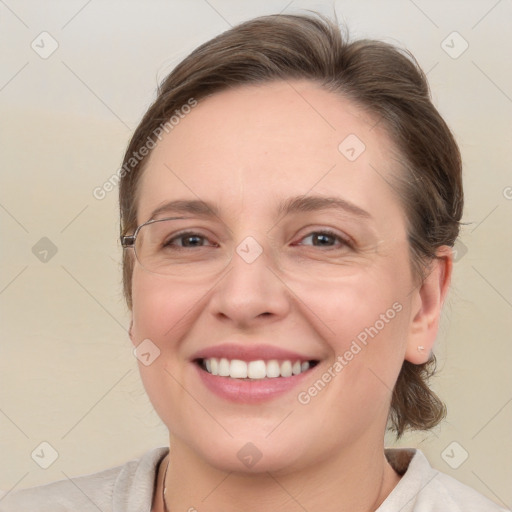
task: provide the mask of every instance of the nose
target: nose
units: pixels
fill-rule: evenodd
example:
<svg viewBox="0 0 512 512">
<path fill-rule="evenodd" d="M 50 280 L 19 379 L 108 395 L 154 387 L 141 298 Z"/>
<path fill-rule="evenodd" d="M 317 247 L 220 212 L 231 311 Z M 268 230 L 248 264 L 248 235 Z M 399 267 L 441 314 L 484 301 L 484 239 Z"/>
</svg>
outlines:
<svg viewBox="0 0 512 512">
<path fill-rule="evenodd" d="M 248 237 L 237 246 L 228 266 L 225 270 L 221 279 L 215 287 L 209 304 L 211 312 L 220 320 L 224 322 L 230 322 L 237 328 L 249 328 L 262 322 L 273 322 L 285 317 L 289 311 L 291 294 L 285 283 L 279 275 L 277 268 L 274 264 L 270 249 L 265 249 L 252 237 Z"/>
</svg>

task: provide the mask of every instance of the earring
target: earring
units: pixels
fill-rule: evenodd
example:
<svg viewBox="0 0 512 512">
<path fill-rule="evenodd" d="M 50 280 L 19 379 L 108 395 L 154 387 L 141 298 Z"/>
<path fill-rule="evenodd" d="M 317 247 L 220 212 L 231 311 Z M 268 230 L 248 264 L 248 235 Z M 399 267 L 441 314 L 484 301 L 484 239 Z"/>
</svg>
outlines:
<svg viewBox="0 0 512 512">
<path fill-rule="evenodd" d="M 418 352 L 423 352 L 424 350 L 424 346 L 420 345 L 417 347 Z"/>
</svg>

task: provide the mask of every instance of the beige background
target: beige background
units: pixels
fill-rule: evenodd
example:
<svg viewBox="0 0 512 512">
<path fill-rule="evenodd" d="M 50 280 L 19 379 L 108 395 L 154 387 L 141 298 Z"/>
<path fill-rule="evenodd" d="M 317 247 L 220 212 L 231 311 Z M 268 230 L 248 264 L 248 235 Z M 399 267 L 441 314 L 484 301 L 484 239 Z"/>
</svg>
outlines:
<svg viewBox="0 0 512 512">
<path fill-rule="evenodd" d="M 218 0 L 168 1 L 4 1 L 0 2 L 1 65 L 0 70 L 1 181 L 0 194 L 1 249 L 0 299 L 1 315 L 0 375 L 0 488 L 6 491 L 97 471 L 138 457 L 150 448 L 167 444 L 167 433 L 145 395 L 127 334 L 128 316 L 122 299 L 117 217 L 117 188 L 100 201 L 91 193 L 117 170 L 129 136 L 154 95 L 156 85 L 174 65 L 200 43 L 239 22 L 257 15 L 311 9 L 330 14 L 335 6 L 340 19 L 348 23 L 353 37 L 375 37 L 410 48 L 428 74 L 435 103 L 457 136 L 464 157 L 466 205 L 458 262 L 438 341 L 439 373 L 433 384 L 450 409 L 447 421 L 433 432 L 406 436 L 400 445 L 419 446 L 433 465 L 509 508 L 512 504 L 512 402 L 511 353 L 512 273 L 510 269 L 512 201 L 511 153 L 512 77 L 510 69 L 512 4 L 508 1 L 346 1 L 342 2 L 282 1 L 239 2 Z M 58 452 L 57 460 L 45 471 L 30 456 L 44 440 Z M 58 250 L 47 262 L 40 261 L 31 248 L 46 236 Z M 33 41 L 48 52 L 51 42 L 42 32 L 48 31 L 60 46 L 45 60 L 30 47 Z M 461 461 L 466 451 L 470 456 L 456 469 L 451 469 Z M 466 42 L 469 46 L 465 52 L 453 59 Z"/>
</svg>

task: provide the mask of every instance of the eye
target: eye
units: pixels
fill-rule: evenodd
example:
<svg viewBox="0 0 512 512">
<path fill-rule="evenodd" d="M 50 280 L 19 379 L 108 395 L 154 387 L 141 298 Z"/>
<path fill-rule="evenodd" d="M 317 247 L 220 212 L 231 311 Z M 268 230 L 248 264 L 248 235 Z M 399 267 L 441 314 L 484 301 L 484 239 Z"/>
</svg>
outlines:
<svg viewBox="0 0 512 512">
<path fill-rule="evenodd" d="M 339 241 L 338 247 L 341 248 L 348 247 L 352 247 L 350 240 L 330 230 L 318 230 L 320 231 L 315 231 L 304 237 L 300 240 L 304 240 L 311 239 L 313 244 L 299 244 L 302 245 L 312 245 L 313 247 L 317 247 L 336 248 L 336 242 Z M 316 241 L 319 244 L 315 244 Z"/>
<path fill-rule="evenodd" d="M 302 241 L 310 239 L 312 243 L 303 243 L 297 245 L 309 245 L 314 247 L 337 248 L 352 247 L 350 240 L 330 230 L 319 230 L 311 233 L 301 239 Z M 207 241 L 209 246 L 217 246 L 214 244 L 210 243 L 207 237 L 199 233 L 190 231 L 177 234 L 162 244 L 164 248 L 185 249 L 205 247 Z M 177 241 L 182 242 L 177 244 Z"/>
<path fill-rule="evenodd" d="M 176 235 L 164 242 L 163 247 L 168 248 L 174 248 L 181 249 L 199 247 L 203 247 L 202 241 L 208 241 L 208 238 L 205 236 L 195 232 L 184 232 Z M 182 244 L 173 243 L 178 240 L 182 240 Z"/>
</svg>

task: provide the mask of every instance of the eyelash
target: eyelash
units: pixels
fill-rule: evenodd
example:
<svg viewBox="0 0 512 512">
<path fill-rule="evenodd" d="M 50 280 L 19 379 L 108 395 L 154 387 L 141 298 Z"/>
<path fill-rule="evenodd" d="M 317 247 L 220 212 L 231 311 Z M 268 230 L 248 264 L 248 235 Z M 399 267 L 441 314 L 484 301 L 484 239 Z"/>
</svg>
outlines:
<svg viewBox="0 0 512 512">
<path fill-rule="evenodd" d="M 326 235 L 332 237 L 341 243 L 341 247 L 347 247 L 353 249 L 354 247 L 352 242 L 347 238 L 343 237 L 337 233 L 328 229 L 321 229 L 323 230 L 313 231 L 301 238 L 303 240 L 310 237 L 314 235 Z M 207 239 L 207 237 L 199 233 L 190 231 L 188 232 L 184 232 L 177 235 L 172 238 L 163 245 L 166 247 L 173 246 L 172 242 L 183 238 L 192 237 L 198 237 L 203 239 Z M 183 250 L 192 249 L 198 247 L 190 247 L 174 246 L 178 250 Z M 337 248 L 330 246 L 326 246 L 327 250 L 334 250 Z M 310 246 L 313 247 L 322 247 L 320 246 Z"/>
<path fill-rule="evenodd" d="M 346 247 L 353 248 L 352 242 L 347 238 L 342 236 L 331 230 L 327 229 L 321 229 L 323 230 L 313 231 L 301 239 L 302 240 L 311 236 L 316 235 L 326 235 L 332 237 L 341 243 L 341 247 Z M 328 246 L 327 249 L 335 250 L 335 247 Z M 311 246 L 314 247 L 320 247 L 318 246 Z"/>
</svg>

